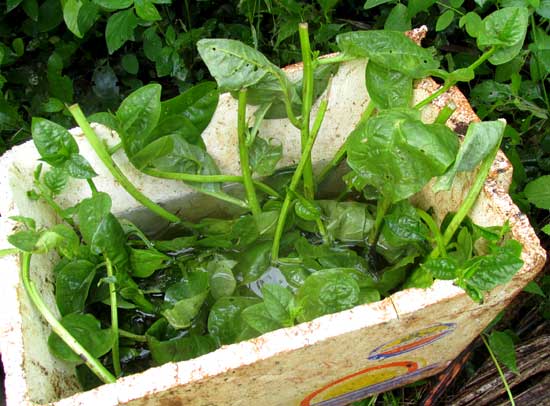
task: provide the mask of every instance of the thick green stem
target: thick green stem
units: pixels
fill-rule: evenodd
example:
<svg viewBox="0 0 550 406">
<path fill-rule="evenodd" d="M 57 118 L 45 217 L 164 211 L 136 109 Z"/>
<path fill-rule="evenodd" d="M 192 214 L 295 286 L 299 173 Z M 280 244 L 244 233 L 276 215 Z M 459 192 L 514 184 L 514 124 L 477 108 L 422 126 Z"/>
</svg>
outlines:
<svg viewBox="0 0 550 406">
<path fill-rule="evenodd" d="M 337 54 L 330 56 L 322 57 L 318 59 L 317 63 L 320 65 L 325 65 L 339 63 L 345 62 L 357 59 L 356 57 L 347 56 L 341 53 L 337 53 Z"/>
<path fill-rule="evenodd" d="M 249 160 L 249 153 L 246 141 L 246 133 L 247 129 L 246 116 L 246 107 L 247 93 L 246 89 L 241 89 L 239 93 L 238 102 L 238 126 L 237 130 L 238 134 L 238 143 L 240 163 L 244 186 L 249 206 L 254 217 L 261 215 L 261 210 L 253 183 Z"/>
<path fill-rule="evenodd" d="M 114 383 L 116 379 L 100 362 L 100 361 L 89 353 L 61 324 L 50 311 L 44 303 L 38 290 L 30 277 L 30 269 L 31 253 L 22 253 L 22 279 L 23 285 L 29 297 L 33 304 L 39 312 L 46 320 L 50 325 L 54 333 L 58 335 L 83 361 L 102 382 L 107 383 Z"/>
<path fill-rule="evenodd" d="M 205 175 L 191 174 L 172 172 L 161 171 L 153 168 L 146 168 L 141 171 L 150 176 L 167 179 L 178 180 L 186 182 L 213 183 L 221 183 L 234 182 L 243 183 L 243 177 L 236 175 Z M 254 185 L 260 190 L 274 197 L 281 198 L 283 197 L 275 190 L 265 183 L 253 179 Z"/>
<path fill-rule="evenodd" d="M 75 120 L 82 130 L 85 136 L 97 155 L 108 169 L 112 175 L 118 182 L 133 198 L 153 212 L 171 222 L 177 223 L 181 220 L 176 216 L 160 206 L 141 193 L 128 179 L 121 171 L 113 160 L 111 156 L 88 122 L 79 106 L 75 104 L 68 108 Z"/>
<path fill-rule="evenodd" d="M 383 223 L 384 218 L 388 210 L 391 205 L 391 201 L 385 197 L 381 197 L 378 201 L 375 219 L 375 223 L 373 228 L 371 231 L 370 239 L 372 242 L 371 247 L 375 248 L 377 244 L 380 234 Z"/>
<path fill-rule="evenodd" d="M 438 249 L 438 253 L 444 257 L 447 257 L 446 249 L 440 229 L 432 217 L 422 209 L 416 208 L 417 213 L 426 224 L 430 230 L 436 243 Z"/>
<path fill-rule="evenodd" d="M 344 142 L 331 160 L 321 171 L 317 180 L 319 184 L 324 180 L 325 180 L 328 174 L 342 162 L 346 155 L 346 142 Z M 370 102 L 365 110 L 362 115 L 360 121 L 359 119 L 358 125 L 364 122 L 370 118 L 375 109 L 374 103 Z"/>
<path fill-rule="evenodd" d="M 450 103 L 443 107 L 439 113 L 435 121 L 435 123 L 440 124 L 445 124 L 452 115 L 456 109 L 456 105 L 454 102 L 450 102 Z"/>
<path fill-rule="evenodd" d="M 312 57 L 309 39 L 308 27 L 308 23 L 299 23 L 299 34 L 303 63 L 302 96 L 301 133 L 301 147 L 302 155 L 310 136 L 310 119 L 311 109 L 313 102 L 313 68 Z M 311 160 L 311 156 L 306 160 L 303 176 L 304 192 L 304 197 L 309 200 L 313 200 L 315 193 L 315 184 L 313 178 L 313 169 Z"/>
<path fill-rule="evenodd" d="M 120 376 L 122 371 L 120 362 L 119 343 L 118 318 L 117 300 L 115 283 L 109 281 L 110 310 L 111 308 L 111 328 L 113 332 L 114 338 L 112 350 L 112 357 L 115 374 L 116 376 Z M 105 256 L 105 260 L 107 272 L 107 275 L 111 280 L 114 276 L 112 264 L 109 258 Z"/>
<path fill-rule="evenodd" d="M 276 228 L 271 252 L 272 262 L 277 263 L 279 254 L 280 242 L 284 229 L 289 208 L 292 201 L 292 197 L 300 181 L 306 164 L 309 159 L 316 138 L 323 120 L 328 104 L 327 100 L 323 100 L 321 103 L 305 149 L 301 156 L 299 163 L 293 175 L 281 209 Z"/>
<path fill-rule="evenodd" d="M 513 395 L 509 386 L 506 378 L 501 368 L 499 363 L 494 354 L 489 344 L 483 334 L 482 333 L 481 337 L 485 345 L 494 364 L 497 370 L 505 388 L 507 394 L 509 398 L 511 406 L 515 406 L 515 403 Z"/>
<path fill-rule="evenodd" d="M 453 86 L 458 82 L 454 80 L 452 81 L 447 81 L 435 92 L 414 106 L 415 109 L 419 109 L 429 104 L 438 97 L 449 90 Z M 474 70 L 493 55 L 497 48 L 493 47 L 485 52 L 473 63 L 466 69 Z"/>
<path fill-rule="evenodd" d="M 4 249 L 0 249 L 0 258 L 1 258 L 8 255 L 17 254 L 19 251 L 19 249 L 15 248 L 6 248 Z"/>
</svg>

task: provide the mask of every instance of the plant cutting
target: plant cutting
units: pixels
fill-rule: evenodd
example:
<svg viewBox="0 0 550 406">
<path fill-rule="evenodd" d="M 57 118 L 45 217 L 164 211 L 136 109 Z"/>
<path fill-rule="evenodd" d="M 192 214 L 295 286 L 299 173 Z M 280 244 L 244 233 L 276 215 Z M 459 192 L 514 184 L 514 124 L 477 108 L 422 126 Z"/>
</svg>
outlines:
<svg viewBox="0 0 550 406">
<path fill-rule="evenodd" d="M 33 138 L 43 161 L 52 167 L 45 173 L 38 167 L 31 198 L 45 200 L 67 222 L 50 229 L 39 229 L 30 218 L 19 218 L 25 229 L 11 236 L 9 241 L 24 253 L 26 277 L 30 256 L 56 250 L 62 258 L 56 269 L 56 302 L 62 317 L 48 341 L 51 351 L 60 359 L 75 364 L 85 386 L 94 384 L 90 370 L 104 383 L 150 365 L 193 358 L 223 346 L 382 298 L 401 288 L 430 286 L 435 278 L 453 280 L 479 302 L 484 292 L 510 280 L 522 265 L 520 244 L 507 236 L 508 227 L 480 227 L 467 219 L 499 147 L 505 125 L 498 121 L 471 124 L 460 146 L 456 135 L 441 123 L 425 124 L 420 119 L 420 110 L 436 96 L 411 106 L 413 80 L 431 75 L 445 79 L 443 87 L 470 78 L 480 61 L 460 72 L 444 72 L 430 51 L 421 48 L 401 33 L 372 31 L 343 34 L 336 39 L 342 54 L 324 59 L 311 51 L 306 24 L 299 27 L 304 67 L 302 80 L 293 81 L 259 52 L 233 40 L 200 40 L 198 50 L 218 85 L 217 91 L 209 84 L 200 85 L 175 98 L 161 102 L 159 85 L 148 85 L 131 94 L 114 114 L 104 113 L 87 119 L 76 105 L 69 109 L 100 159 L 129 194 L 158 215 L 182 226 L 183 232 L 175 238 L 146 237 L 135 225 L 113 217 L 110 196 L 94 186 L 95 171 L 80 154 L 69 132 L 44 119 L 33 120 Z M 336 199 L 317 199 L 318 186 L 310 155 L 327 109 L 331 74 L 339 62 L 368 57 L 366 74 L 371 103 L 341 151 L 321 173 L 327 173 L 347 154 L 345 186 Z M 145 196 L 126 179 L 88 123 L 89 119 L 104 122 L 119 133 L 125 153 L 134 166 L 148 175 L 182 180 L 200 192 L 244 210 L 242 216 L 232 219 L 204 219 L 195 224 L 179 220 Z M 200 138 L 215 109 L 218 92 L 232 92 L 238 100 L 238 148 L 242 175 L 222 175 Z M 458 172 L 473 172 L 476 180 L 459 209 L 439 225 L 429 213 L 413 206 L 408 199 L 436 178 L 435 189 L 447 190 Z M 301 156 L 294 171 L 281 174 L 276 171 L 282 147 L 261 137 L 261 121 L 283 117 L 300 130 Z M 73 208 L 62 208 L 54 202 L 69 176 L 87 180 L 92 194 Z M 483 61 L 510 49 L 516 42 L 491 40 L 521 22 L 511 19 L 509 25 L 495 27 L 487 17 Z M 37 290 L 27 283 L 27 293 L 48 320 L 52 319 Z M 242 182 L 245 198 L 233 196 L 220 186 L 228 182 Z M 257 106 L 253 122 L 247 121 L 246 106 Z M 312 109 L 317 96 L 318 108 Z"/>
</svg>

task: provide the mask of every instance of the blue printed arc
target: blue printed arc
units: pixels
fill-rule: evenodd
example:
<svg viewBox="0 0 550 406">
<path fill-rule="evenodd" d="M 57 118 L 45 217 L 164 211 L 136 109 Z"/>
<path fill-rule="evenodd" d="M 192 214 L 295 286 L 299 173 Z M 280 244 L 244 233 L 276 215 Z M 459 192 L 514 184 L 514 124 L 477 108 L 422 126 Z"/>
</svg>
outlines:
<svg viewBox="0 0 550 406">
<path fill-rule="evenodd" d="M 387 359 L 416 350 L 432 343 L 453 332 L 456 328 L 456 323 L 440 323 L 435 325 L 422 329 L 410 334 L 387 342 L 374 349 L 370 354 L 368 358 L 370 360 L 376 360 Z"/>
</svg>

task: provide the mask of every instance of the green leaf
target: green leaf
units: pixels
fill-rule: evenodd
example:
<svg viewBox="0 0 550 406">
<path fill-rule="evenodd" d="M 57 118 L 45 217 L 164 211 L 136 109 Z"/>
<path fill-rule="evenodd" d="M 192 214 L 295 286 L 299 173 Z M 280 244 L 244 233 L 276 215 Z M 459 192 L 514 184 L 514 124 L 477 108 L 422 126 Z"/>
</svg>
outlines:
<svg viewBox="0 0 550 406">
<path fill-rule="evenodd" d="M 244 309 L 255 304 L 259 303 L 259 299 L 250 297 L 221 297 L 212 307 L 208 319 L 208 330 L 211 335 L 219 339 L 221 344 L 230 344 L 236 342 L 239 336 L 244 329 L 245 323 L 241 316 Z"/>
<path fill-rule="evenodd" d="M 465 26 L 467 34 L 476 39 L 483 28 L 483 24 L 481 18 L 477 13 L 473 12 L 469 12 L 462 16 L 459 21 L 459 27 L 461 28 Z"/>
<path fill-rule="evenodd" d="M 242 313 L 242 317 L 245 322 L 252 328 L 262 334 L 284 327 L 277 320 L 273 319 L 269 312 L 267 310 L 265 303 L 258 303 L 244 309 Z"/>
<path fill-rule="evenodd" d="M 53 113 L 62 111 L 64 108 L 64 104 L 59 99 L 52 97 L 45 102 L 41 105 L 41 110 L 44 112 L 49 113 Z"/>
<path fill-rule="evenodd" d="M 134 2 L 134 0 L 93 0 L 94 3 L 104 8 L 109 10 L 113 10 L 124 9 L 130 7 Z"/>
<path fill-rule="evenodd" d="M 34 21 L 38 21 L 39 13 L 39 8 L 38 1 L 36 0 L 23 0 L 22 5 L 22 7 L 28 17 Z"/>
<path fill-rule="evenodd" d="M 32 230 L 22 230 L 8 236 L 8 242 L 15 247 L 23 251 L 28 252 L 33 252 L 36 245 L 40 237 L 40 233 L 36 231 Z"/>
<path fill-rule="evenodd" d="M 107 21 L 105 35 L 109 54 L 113 53 L 117 50 L 129 40 L 134 40 L 134 31 L 138 24 L 138 20 L 134 13 L 132 8 L 127 10 L 121 11 L 111 15 Z"/>
<path fill-rule="evenodd" d="M 409 17 L 411 18 L 415 17 L 418 13 L 425 11 L 427 11 L 432 5 L 436 3 L 436 0 L 409 0 L 407 5 Z"/>
<path fill-rule="evenodd" d="M 338 46 L 345 56 L 359 58 L 366 58 L 385 68 L 396 70 L 404 74 L 413 78 L 423 78 L 430 75 L 433 71 L 439 67 L 439 63 L 433 56 L 433 51 L 429 49 L 424 49 L 400 32 L 390 31 L 373 31 L 360 31 L 350 32 L 338 35 L 336 39 Z"/>
<path fill-rule="evenodd" d="M 215 350 L 217 346 L 214 339 L 209 336 L 197 336 L 195 335 L 182 337 L 180 333 L 172 328 L 165 319 L 161 318 L 152 325 L 146 333 L 147 341 L 152 357 L 156 364 L 161 365 L 168 362 L 177 362 L 195 358 Z"/>
<path fill-rule="evenodd" d="M 79 259 L 68 263 L 59 270 L 56 275 L 55 291 L 57 307 L 62 316 L 72 313 L 83 312 L 91 284 L 95 276 L 95 264 L 85 260 Z"/>
<path fill-rule="evenodd" d="M 52 167 L 44 176 L 44 182 L 45 186 L 49 189 L 53 196 L 58 195 L 65 187 L 67 183 L 68 179 L 68 173 L 64 170 L 56 167 Z"/>
<path fill-rule="evenodd" d="M 208 263 L 206 267 L 209 273 L 209 283 L 213 299 L 218 299 L 222 297 L 231 296 L 234 292 L 237 286 L 237 282 L 232 271 L 236 264 L 236 261 L 226 259 L 225 257 L 220 256 L 216 256 L 213 260 Z"/>
<path fill-rule="evenodd" d="M 159 58 L 161 53 L 162 47 L 162 41 L 160 37 L 156 32 L 156 26 L 151 26 L 143 32 L 143 50 L 146 57 L 153 62 L 156 62 Z"/>
<path fill-rule="evenodd" d="M 9 219 L 23 224 L 26 227 L 31 230 L 36 230 L 36 222 L 33 218 L 22 216 L 10 216 Z"/>
<path fill-rule="evenodd" d="M 466 263 L 465 268 L 466 269 L 464 278 L 467 284 L 477 289 L 487 291 L 510 281 L 515 274 L 522 268 L 523 262 L 520 257 L 522 248 L 521 244 L 514 240 L 507 240 L 503 246 L 496 247 L 492 253 L 484 256 L 476 256 Z"/>
<path fill-rule="evenodd" d="M 273 284 L 264 284 L 261 288 L 265 305 L 265 309 L 269 316 L 275 320 L 280 324 L 284 326 L 288 326 L 293 324 L 290 313 L 293 302 L 293 297 L 292 293 L 282 286 Z M 257 327 L 256 330 L 261 331 Z"/>
<path fill-rule="evenodd" d="M 138 17 L 142 18 L 143 20 L 150 21 L 157 21 L 162 19 L 158 11 L 151 0 L 134 0 L 134 6 Z"/>
<path fill-rule="evenodd" d="M 480 49 L 493 46 L 497 47 L 497 52 L 488 60 L 492 63 L 496 65 L 505 63 L 513 59 L 519 52 L 523 45 L 527 30 L 529 14 L 527 8 L 521 7 L 506 7 L 492 13 L 483 20 L 482 28 L 477 38 L 477 44 Z"/>
<path fill-rule="evenodd" d="M 517 367 L 516 356 L 513 339 L 505 332 L 493 331 L 489 337 L 489 345 L 494 354 L 499 362 L 503 363 L 507 367 L 514 373 L 519 374 Z"/>
<path fill-rule="evenodd" d="M 8 13 L 17 7 L 22 1 L 23 0 L 7 0 L 6 3 L 6 12 L 8 12 Z"/>
<path fill-rule="evenodd" d="M 268 269 L 271 263 L 271 256 L 270 258 L 272 242 L 268 241 L 266 242 L 258 243 L 248 249 L 239 256 L 237 264 L 233 270 L 234 274 L 238 277 L 241 284 L 248 284 L 260 278 Z"/>
<path fill-rule="evenodd" d="M 550 235 L 550 224 L 546 224 L 546 225 L 542 227 L 541 232 L 542 230 L 545 234 Z"/>
<path fill-rule="evenodd" d="M 70 133 L 63 127 L 51 121 L 37 117 L 33 117 L 31 128 L 33 140 L 36 147 L 41 156 L 41 160 L 46 162 L 53 166 L 59 166 L 64 164 L 72 155 L 78 153 L 79 149 L 77 144 Z"/>
<path fill-rule="evenodd" d="M 377 7 L 380 5 L 388 3 L 392 3 L 396 0 L 367 0 L 365 3 L 363 8 L 366 10 L 369 9 L 376 7 Z"/>
<path fill-rule="evenodd" d="M 366 84 L 369 96 L 374 103 L 381 109 L 389 109 L 395 107 L 409 107 L 411 102 L 413 93 L 412 78 L 400 72 L 382 67 L 373 62 L 368 62 L 366 70 Z"/>
<path fill-rule="evenodd" d="M 226 39 L 203 39 L 197 42 L 197 47 L 201 57 L 207 66 L 212 76 L 216 79 L 220 92 L 230 91 L 235 92 L 247 87 L 252 91 L 256 87 L 266 86 L 271 90 L 290 93 L 291 84 L 282 70 L 273 64 L 262 54 L 256 50 L 238 41 Z"/>
<path fill-rule="evenodd" d="M 135 75 L 138 73 L 139 69 L 139 63 L 137 58 L 135 54 L 131 53 L 130 54 L 126 54 L 122 57 L 121 62 L 121 64 L 124 70 L 129 73 Z"/>
<path fill-rule="evenodd" d="M 436 31 L 442 31 L 446 29 L 453 21 L 455 16 L 455 14 L 453 10 L 447 10 L 438 17 L 436 23 Z"/>
<path fill-rule="evenodd" d="M 15 38 L 12 42 L 12 47 L 17 57 L 21 57 L 24 53 L 25 50 L 25 46 L 22 38 Z"/>
<path fill-rule="evenodd" d="M 86 33 L 93 25 L 99 16 L 99 7 L 95 4 L 87 0 L 66 0 L 63 6 L 63 17 L 67 26 L 71 32 L 79 38 L 83 38 Z"/>
<path fill-rule="evenodd" d="M 79 154 L 72 154 L 69 158 L 64 164 L 64 168 L 70 176 L 80 179 L 89 179 L 98 176 L 85 158 Z"/>
<path fill-rule="evenodd" d="M 456 262 L 451 258 L 430 258 L 420 266 L 431 274 L 434 278 L 444 280 L 453 280 L 457 277 L 457 273 L 458 269 Z"/>
<path fill-rule="evenodd" d="M 298 290 L 296 294 L 296 301 L 301 310 L 298 316 L 299 322 L 309 321 L 326 314 L 334 313 L 351 308 L 359 303 L 360 288 L 355 280 L 346 273 L 340 270 L 332 269 L 326 269 L 314 273 L 309 276 Z"/>
<path fill-rule="evenodd" d="M 276 168 L 277 164 L 280 160 L 282 156 L 282 144 L 279 142 L 272 142 L 273 140 L 267 141 L 260 137 L 256 136 L 252 145 L 249 150 L 250 165 L 253 173 L 254 173 L 260 176 L 269 176 L 273 174 Z"/>
<path fill-rule="evenodd" d="M 347 140 L 348 165 L 356 172 L 369 184 L 375 187 L 393 203 L 411 196 L 422 189 L 431 178 L 443 174 L 454 160 L 458 147 L 458 141 L 456 135 L 448 128 L 439 124 L 425 124 L 407 113 L 393 111 L 383 112 L 355 129 Z"/>
<path fill-rule="evenodd" d="M 385 21 L 384 28 L 386 30 L 390 30 L 403 32 L 412 29 L 411 20 L 409 16 L 408 10 L 406 5 L 399 3 L 393 7 Z"/>
<path fill-rule="evenodd" d="M 90 314 L 85 314 L 74 313 L 66 315 L 59 321 L 77 341 L 93 356 L 97 358 L 102 356 L 111 350 L 115 337 L 111 329 L 101 329 L 101 324 L 95 317 Z M 82 358 L 71 350 L 53 331 L 48 338 L 48 346 L 52 354 L 59 359 L 76 364 L 79 364 L 83 362 Z"/>
<path fill-rule="evenodd" d="M 433 187 L 433 192 L 438 192 L 442 190 L 449 190 L 455 177 L 458 172 L 469 172 L 474 170 L 500 143 L 504 133 L 506 123 L 498 121 L 480 122 L 471 123 L 468 129 L 463 142 L 461 145 L 453 165 L 446 173 L 437 180 Z"/>
<path fill-rule="evenodd" d="M 135 91 L 125 98 L 116 112 L 116 116 L 121 125 L 120 134 L 126 153 L 130 159 L 152 141 L 149 137 L 159 120 L 161 112 L 161 104 L 160 100 L 161 86 L 157 84 L 150 84 Z"/>
<path fill-rule="evenodd" d="M 189 327 L 194 319 L 198 314 L 202 305 L 206 299 L 208 292 L 206 291 L 197 295 L 178 301 L 173 307 L 162 312 L 163 315 L 174 329 L 181 329 Z"/>
<path fill-rule="evenodd" d="M 550 175 L 541 176 L 530 182 L 525 186 L 524 191 L 525 196 L 530 203 L 539 208 L 544 209 L 550 209 Z"/>
<path fill-rule="evenodd" d="M 403 285 L 403 289 L 416 288 L 425 289 L 431 287 L 433 283 L 433 276 L 429 270 L 425 267 L 421 267 L 414 270 L 408 278 Z"/>
<path fill-rule="evenodd" d="M 209 287 L 208 282 L 208 273 L 204 272 L 201 270 L 196 270 L 186 274 L 182 281 L 172 284 L 166 289 L 164 299 L 166 303 L 173 305 L 182 300 L 194 297 L 208 292 Z"/>
<path fill-rule="evenodd" d="M 535 282 L 531 281 L 524 287 L 523 291 L 540 296 L 544 298 L 546 297 L 545 293 L 544 292 L 540 286 Z"/>
<path fill-rule="evenodd" d="M 535 10 L 536 13 L 541 16 L 547 19 L 550 19 L 550 0 L 540 0 L 540 5 Z"/>
<path fill-rule="evenodd" d="M 155 272 L 166 267 L 170 257 L 154 249 L 136 249 L 130 248 L 129 257 L 132 270 L 131 274 L 136 277 L 143 278 L 148 278 Z"/>
<path fill-rule="evenodd" d="M 322 208 L 324 221 L 327 232 L 333 240 L 338 240 L 344 242 L 360 242 L 364 241 L 374 224 L 374 220 L 371 215 L 366 204 L 358 202 L 339 202 L 331 200 L 322 200 L 317 202 Z"/>
</svg>

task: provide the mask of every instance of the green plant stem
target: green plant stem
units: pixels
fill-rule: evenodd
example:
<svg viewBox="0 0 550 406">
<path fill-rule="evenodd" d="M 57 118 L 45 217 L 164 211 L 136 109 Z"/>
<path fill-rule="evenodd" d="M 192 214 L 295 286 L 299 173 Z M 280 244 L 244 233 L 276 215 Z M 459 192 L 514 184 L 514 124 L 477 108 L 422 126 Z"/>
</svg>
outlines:
<svg viewBox="0 0 550 406">
<path fill-rule="evenodd" d="M 116 376 L 120 376 L 122 371 L 120 362 L 119 343 L 118 318 L 117 300 L 115 283 L 111 282 L 108 283 L 109 289 L 110 304 L 111 316 L 111 328 L 113 332 L 114 338 L 112 350 L 112 357 L 115 374 Z M 109 258 L 105 256 L 105 261 L 107 273 L 108 278 L 113 278 L 114 274 L 112 264 Z"/>
<path fill-rule="evenodd" d="M 74 227 L 74 221 L 70 217 L 66 215 L 64 211 L 50 195 L 50 193 L 40 182 L 36 181 L 34 183 L 40 192 L 40 197 L 45 200 L 48 205 L 54 210 L 59 217 L 65 221 L 70 225 Z"/>
<path fill-rule="evenodd" d="M 454 102 L 450 102 L 450 103 L 443 107 L 439 113 L 435 121 L 435 123 L 440 124 L 445 124 L 452 115 L 456 109 L 456 106 Z"/>
<path fill-rule="evenodd" d="M 446 80 L 443 85 L 435 92 L 414 106 L 415 109 L 419 109 L 429 104 L 434 100 L 449 90 L 453 86 L 458 82 L 456 81 L 450 81 Z M 496 50 L 494 46 L 487 51 L 482 54 L 479 58 L 470 65 L 467 69 L 471 69 L 474 70 L 493 55 Z"/>
<path fill-rule="evenodd" d="M 317 60 L 318 65 L 325 65 L 345 62 L 357 59 L 356 57 L 345 56 L 345 55 L 341 53 L 338 53 L 332 56 L 322 57 Z"/>
<path fill-rule="evenodd" d="M 485 159 L 480 166 L 477 174 L 472 185 L 465 198 L 458 210 L 447 227 L 443 235 L 443 244 L 446 248 L 461 224 L 471 210 L 477 199 L 482 189 L 486 179 L 499 148 L 499 143 L 489 155 Z M 441 254 L 440 250 L 437 246 L 429 256 L 433 258 L 437 258 Z"/>
<path fill-rule="evenodd" d="M 391 201 L 383 196 L 378 200 L 374 226 L 371 232 L 370 238 L 372 242 L 371 247 L 376 247 L 380 234 L 384 218 L 388 210 L 391 205 Z"/>
<path fill-rule="evenodd" d="M 301 156 L 300 160 L 291 180 L 289 187 L 282 205 L 275 232 L 271 255 L 272 261 L 277 264 L 280 245 L 280 241 L 283 233 L 289 208 L 292 201 L 292 197 L 300 180 L 307 161 L 310 157 L 313 146 L 321 125 L 327 108 L 328 103 L 326 99 L 320 103 L 318 112 L 314 123 L 305 149 Z"/>
<path fill-rule="evenodd" d="M 96 194 L 98 191 L 98 190 L 95 184 L 92 179 L 86 179 L 87 182 L 92 192 L 92 194 Z"/>
<path fill-rule="evenodd" d="M 321 171 L 317 179 L 317 182 L 320 183 L 325 180 L 329 173 L 340 164 L 346 155 L 346 142 L 344 142 L 338 150 L 331 160 Z M 374 103 L 370 102 L 361 117 L 358 124 L 365 122 L 371 116 L 375 109 Z"/>
<path fill-rule="evenodd" d="M 243 183 L 244 179 L 242 176 L 236 175 L 202 175 L 182 173 L 161 171 L 157 169 L 150 168 L 146 168 L 141 171 L 150 176 L 167 179 L 178 180 L 186 182 L 215 183 L 223 183 L 234 182 Z M 265 183 L 253 179 L 254 185 L 260 190 L 274 197 L 281 198 L 283 197 L 275 190 Z"/>
<path fill-rule="evenodd" d="M 8 255 L 17 254 L 19 251 L 19 249 L 15 248 L 7 248 L 5 249 L 0 249 L 0 258 L 1 258 Z"/>
<path fill-rule="evenodd" d="M 108 148 L 108 151 L 109 155 L 112 155 L 122 148 L 122 142 L 120 142 L 115 145 L 111 147 Z"/>
<path fill-rule="evenodd" d="M 320 234 L 321 234 L 323 241 L 324 244 L 328 244 L 329 242 L 329 240 L 326 228 L 320 218 L 316 219 L 316 224 Z"/>
<path fill-rule="evenodd" d="M 234 197 L 226 193 L 222 192 L 215 192 L 204 190 L 200 190 L 201 193 L 205 194 L 226 202 L 235 205 L 244 209 L 250 209 L 249 205 L 244 201 Z"/>
<path fill-rule="evenodd" d="M 421 209 L 415 208 L 417 213 L 426 224 L 430 230 L 437 245 L 438 251 L 443 257 L 447 257 L 446 249 L 440 229 L 432 217 L 428 213 Z"/>
<path fill-rule="evenodd" d="M 118 182 L 133 198 L 153 212 L 171 222 L 177 223 L 181 220 L 176 216 L 160 206 L 144 195 L 134 186 L 122 172 L 113 160 L 111 156 L 88 122 L 79 106 L 76 104 L 68 108 L 75 120 L 82 130 L 85 136 L 97 155 L 108 169 L 112 175 Z"/>
<path fill-rule="evenodd" d="M 494 354 L 489 344 L 483 334 L 481 334 L 481 337 L 498 372 L 505 389 L 510 401 L 511 406 L 515 406 L 515 403 L 513 395 L 509 386 L 506 378 L 501 368 L 499 363 Z"/>
<path fill-rule="evenodd" d="M 302 102 L 301 125 L 300 131 L 301 133 L 301 149 L 302 155 L 310 136 L 310 121 L 311 109 L 313 102 L 313 67 L 309 36 L 307 23 L 299 23 L 299 34 L 301 49 L 303 65 L 302 94 Z M 305 164 L 303 176 L 304 197 L 309 200 L 313 200 L 315 193 L 315 184 L 313 178 L 313 169 L 310 155 Z"/>
<path fill-rule="evenodd" d="M 142 335 L 135 334 L 119 328 L 118 331 L 120 337 L 122 337 L 130 339 L 137 342 L 147 342 L 147 340 L 146 336 Z"/>
<path fill-rule="evenodd" d="M 254 217 L 261 215 L 261 210 L 253 183 L 249 161 L 249 152 L 246 143 L 246 133 L 247 129 L 246 116 L 246 111 L 247 89 L 241 89 L 239 93 L 238 102 L 238 126 L 237 130 L 238 136 L 238 143 L 240 163 L 244 186 L 249 206 Z"/>
<path fill-rule="evenodd" d="M 30 278 L 30 269 L 31 253 L 22 253 L 22 279 L 23 285 L 29 297 L 33 304 L 39 312 L 46 320 L 50 325 L 54 333 L 58 335 L 83 361 L 102 382 L 107 383 L 114 383 L 116 379 L 100 362 L 100 361 L 89 353 L 62 325 L 49 310 L 43 301 L 39 292 L 35 285 Z"/>
</svg>

